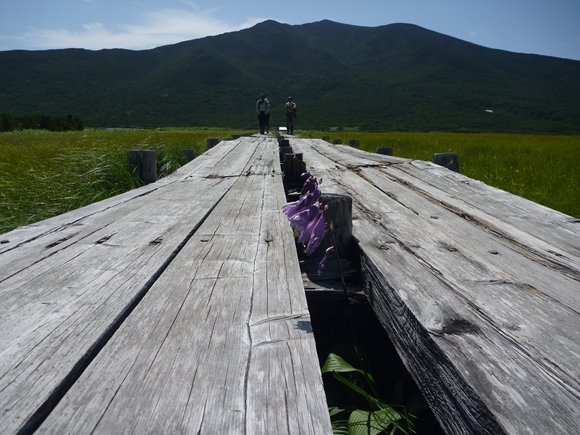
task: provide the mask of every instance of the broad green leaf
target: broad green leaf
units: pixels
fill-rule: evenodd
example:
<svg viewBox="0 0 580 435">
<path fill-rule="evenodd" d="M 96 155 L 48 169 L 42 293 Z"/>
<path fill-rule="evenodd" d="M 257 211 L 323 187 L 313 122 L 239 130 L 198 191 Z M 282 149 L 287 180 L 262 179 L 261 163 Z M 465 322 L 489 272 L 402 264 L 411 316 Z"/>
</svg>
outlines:
<svg viewBox="0 0 580 435">
<path fill-rule="evenodd" d="M 391 408 L 387 408 L 372 412 L 361 410 L 354 410 L 351 414 L 348 422 L 349 430 L 348 435 L 376 435 L 385 432 L 390 428 L 393 428 L 397 421 L 401 419 L 401 416 Z"/>
<path fill-rule="evenodd" d="M 360 369 L 358 369 L 353 366 L 337 354 L 330 353 L 327 358 L 323 367 L 322 368 L 322 373 L 333 372 L 343 373 L 346 372 L 356 372 L 364 376 L 374 385 L 374 380 L 371 374 Z"/>
<path fill-rule="evenodd" d="M 354 367 L 341 357 L 338 354 L 330 353 L 327 358 L 323 367 L 322 368 L 322 373 L 331 372 L 361 372 L 363 371 Z"/>
<path fill-rule="evenodd" d="M 340 382 L 351 390 L 360 394 L 366 399 L 370 406 L 376 408 L 380 409 L 386 406 L 377 399 L 366 392 L 365 390 L 351 382 L 337 372 L 333 372 L 334 377 Z"/>
</svg>

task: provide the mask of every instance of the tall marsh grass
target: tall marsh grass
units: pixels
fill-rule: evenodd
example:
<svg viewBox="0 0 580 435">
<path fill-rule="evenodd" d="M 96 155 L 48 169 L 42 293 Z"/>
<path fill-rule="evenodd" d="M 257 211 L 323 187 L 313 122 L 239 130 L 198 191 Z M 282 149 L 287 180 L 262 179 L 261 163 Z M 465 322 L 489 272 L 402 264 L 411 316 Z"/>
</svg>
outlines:
<svg viewBox="0 0 580 435">
<path fill-rule="evenodd" d="M 314 137 L 330 136 L 330 141 L 340 138 L 345 145 L 350 140 L 360 140 L 360 149 L 375 153 L 378 147 L 392 147 L 394 156 L 429 161 L 433 161 L 433 153 L 457 152 L 461 173 L 469 177 L 575 217 L 580 219 L 580 136 L 519 135 L 507 134 L 419 133 L 310 132 L 303 135 Z"/>
<path fill-rule="evenodd" d="M 207 150 L 206 137 L 228 138 L 235 132 L 227 130 L 191 129 L 144 130 L 95 130 L 89 130 L 58 133 L 36 130 L 0 133 L 0 235 L 19 226 L 36 222 L 127 191 L 139 185 L 139 180 L 134 177 L 127 165 L 126 151 L 133 149 L 148 149 L 157 151 L 158 178 L 164 177 L 187 162 L 182 149 L 195 149 L 197 156 Z"/>
<path fill-rule="evenodd" d="M 139 182 L 133 177 L 126 164 L 126 152 L 131 149 L 151 149 L 157 152 L 159 178 L 172 172 L 186 162 L 182 149 L 192 148 L 198 156 L 207 149 L 206 137 L 228 138 L 240 131 L 208 129 L 172 129 L 151 130 L 89 130 L 57 133 L 35 130 L 0 133 L 0 235 L 19 226 L 36 222 L 123 192 L 138 186 Z M 361 149 L 374 153 L 377 147 L 391 147 L 395 156 L 431 161 L 435 152 L 457 152 L 462 174 L 560 211 L 580 219 L 580 136 L 509 135 L 505 134 L 317 132 L 301 132 L 301 137 L 320 137 L 324 135 L 346 142 L 351 139 L 359 140 Z"/>
</svg>

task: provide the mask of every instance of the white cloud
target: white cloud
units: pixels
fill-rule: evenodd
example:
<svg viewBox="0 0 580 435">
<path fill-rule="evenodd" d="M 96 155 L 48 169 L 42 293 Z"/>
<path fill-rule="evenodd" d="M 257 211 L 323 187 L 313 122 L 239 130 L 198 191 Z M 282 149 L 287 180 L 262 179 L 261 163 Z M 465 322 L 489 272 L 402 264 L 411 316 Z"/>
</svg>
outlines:
<svg viewBox="0 0 580 435">
<path fill-rule="evenodd" d="M 492 29 L 488 28 L 487 29 L 477 30 L 476 30 L 469 32 L 466 39 L 471 40 L 488 38 L 493 35 L 496 31 Z"/>
<path fill-rule="evenodd" d="M 150 12 L 142 15 L 142 20 L 136 24 L 122 24 L 113 27 L 103 23 L 92 23 L 84 24 L 81 31 L 73 31 L 65 29 L 42 29 L 28 31 L 21 39 L 22 43 L 35 49 L 74 48 L 99 49 L 108 48 L 147 49 L 212 35 L 216 35 L 249 27 L 264 20 L 257 18 L 249 18 L 243 23 L 239 25 L 230 24 L 210 17 L 208 13 L 195 13 L 188 11 L 173 9 L 165 9 L 160 11 Z"/>
</svg>

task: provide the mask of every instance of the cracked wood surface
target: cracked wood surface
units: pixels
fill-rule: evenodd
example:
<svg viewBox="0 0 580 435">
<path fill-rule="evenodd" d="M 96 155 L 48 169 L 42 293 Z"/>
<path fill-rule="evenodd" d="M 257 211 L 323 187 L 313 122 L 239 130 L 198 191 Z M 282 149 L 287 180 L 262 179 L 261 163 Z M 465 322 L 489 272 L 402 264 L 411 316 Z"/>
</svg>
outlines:
<svg viewBox="0 0 580 435">
<path fill-rule="evenodd" d="M 374 309 L 444 429 L 451 434 L 521 434 L 580 433 L 580 222 L 575 219 L 430 163 L 370 154 L 350 147 L 332 145 L 320 140 L 295 139 L 290 142 L 295 151 L 303 153 L 307 168 L 314 176 L 323 178 L 322 191 L 353 196 L 353 234 L 361 249 L 365 290 Z"/>
<path fill-rule="evenodd" d="M 2 235 L 10 242 L 1 246 L 0 255 L 0 426 L 1 433 L 146 433 L 331 434 L 330 422 L 291 229 L 280 209 L 285 202 L 276 140 L 262 137 L 223 142 L 164 180 L 96 204 Z"/>
</svg>

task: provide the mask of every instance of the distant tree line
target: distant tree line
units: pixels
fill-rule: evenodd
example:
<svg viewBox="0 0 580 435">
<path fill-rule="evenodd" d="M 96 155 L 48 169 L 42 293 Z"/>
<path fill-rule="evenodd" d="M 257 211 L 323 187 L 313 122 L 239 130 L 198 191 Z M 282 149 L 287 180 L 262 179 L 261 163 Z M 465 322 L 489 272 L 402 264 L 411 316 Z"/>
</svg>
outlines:
<svg viewBox="0 0 580 435">
<path fill-rule="evenodd" d="M 83 130 L 84 128 L 82 120 L 69 114 L 65 117 L 60 117 L 41 115 L 29 115 L 13 117 L 7 114 L 0 114 L 0 132 L 5 132 L 17 130 L 36 129 L 42 129 L 52 131 L 60 131 Z"/>
</svg>

